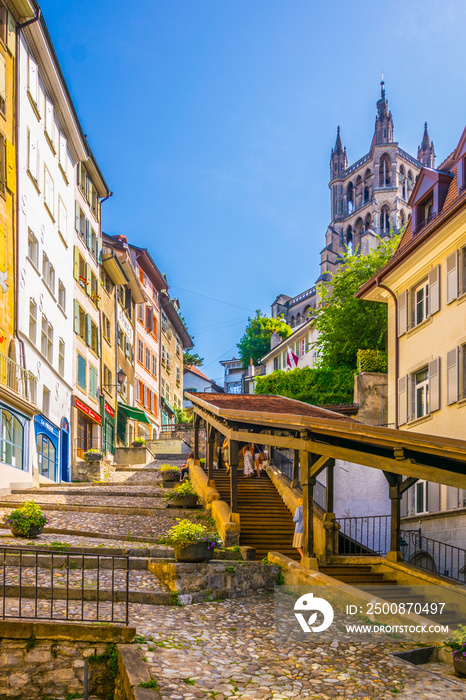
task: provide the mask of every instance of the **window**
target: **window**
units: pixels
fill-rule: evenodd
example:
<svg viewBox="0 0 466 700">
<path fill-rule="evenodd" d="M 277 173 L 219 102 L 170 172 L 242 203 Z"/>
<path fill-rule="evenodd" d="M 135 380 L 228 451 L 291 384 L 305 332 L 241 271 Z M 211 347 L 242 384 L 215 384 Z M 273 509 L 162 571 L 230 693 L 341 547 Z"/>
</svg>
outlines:
<svg viewBox="0 0 466 700">
<path fill-rule="evenodd" d="M 84 311 L 80 306 L 79 309 L 79 320 L 78 333 L 80 337 L 84 340 L 86 340 L 86 315 Z"/>
<path fill-rule="evenodd" d="M 153 310 L 152 306 L 148 305 L 146 307 L 146 318 L 145 322 L 146 328 L 149 332 L 153 332 L 154 326 L 154 319 Z"/>
<path fill-rule="evenodd" d="M 50 214 L 54 217 L 54 183 L 52 178 L 47 168 L 48 167 L 44 167 L 44 202 L 48 209 Z"/>
<path fill-rule="evenodd" d="M 55 152 L 54 144 L 55 136 L 55 125 L 54 110 L 52 102 L 46 97 L 45 100 L 45 132 L 48 139 L 49 144 Z"/>
<path fill-rule="evenodd" d="M 90 295 L 91 299 L 97 307 L 99 304 L 100 299 L 99 290 L 99 281 L 97 277 L 91 272 L 89 289 L 90 291 Z"/>
<path fill-rule="evenodd" d="M 29 228 L 28 237 L 28 256 L 29 260 L 33 263 L 36 268 L 38 268 L 39 256 L 39 247 L 37 239 L 32 231 Z"/>
<path fill-rule="evenodd" d="M 138 319 L 142 324 L 144 321 L 144 304 L 142 303 L 138 305 Z"/>
<path fill-rule="evenodd" d="M 152 354 L 152 374 L 155 378 L 157 375 L 157 358 L 155 354 Z"/>
<path fill-rule="evenodd" d="M 428 281 L 424 280 L 421 284 L 416 287 L 414 292 L 415 314 L 415 325 L 419 324 L 427 318 L 429 314 L 429 290 Z"/>
<path fill-rule="evenodd" d="M 170 368 L 170 356 L 168 350 L 166 353 L 166 365 L 168 371 Z"/>
<path fill-rule="evenodd" d="M 23 453 L 24 431 L 23 425 L 14 414 L 4 408 L 0 408 L 0 462 L 19 469 L 23 469 Z"/>
<path fill-rule="evenodd" d="M 424 513 L 428 512 L 428 482 L 424 481 L 418 481 L 415 485 L 415 511 L 417 514 Z"/>
<path fill-rule="evenodd" d="M 99 328 L 89 317 L 88 324 L 90 323 L 90 338 L 88 335 L 87 343 L 98 356 L 100 356 L 100 339 Z"/>
<path fill-rule="evenodd" d="M 58 196 L 58 228 L 59 232 L 62 236 L 65 241 L 67 240 L 67 214 L 65 206 L 61 198 Z"/>
<path fill-rule="evenodd" d="M 60 132 L 59 139 L 59 165 L 63 175 L 64 175 L 66 180 L 68 179 L 67 170 L 68 172 L 68 163 L 67 142 L 65 136 Z"/>
<path fill-rule="evenodd" d="M 150 349 L 146 347 L 145 354 L 145 367 L 150 373 L 151 365 L 151 354 Z"/>
<path fill-rule="evenodd" d="M 30 298 L 29 311 L 29 338 L 35 345 L 37 336 L 37 306 L 34 300 Z"/>
<path fill-rule="evenodd" d="M 423 417 L 429 413 L 429 377 L 428 368 L 426 367 L 414 375 L 415 403 L 415 418 Z"/>
<path fill-rule="evenodd" d="M 87 387 L 87 363 L 84 357 L 78 353 L 77 360 L 78 360 L 77 365 L 77 381 L 78 387 L 85 391 L 86 391 Z"/>
<path fill-rule="evenodd" d="M 384 153 L 380 161 L 379 170 L 379 187 L 386 187 L 390 186 L 391 182 L 391 164 L 389 155 L 386 153 Z"/>
<path fill-rule="evenodd" d="M 58 352 L 59 358 L 58 365 L 59 373 L 62 377 L 64 376 L 65 366 L 65 345 L 64 341 L 61 337 L 59 340 L 59 348 Z"/>
<path fill-rule="evenodd" d="M 106 340 L 111 344 L 111 323 L 109 318 L 104 314 L 102 314 L 103 335 Z"/>
<path fill-rule="evenodd" d="M 39 434 L 36 439 L 36 443 L 38 458 L 38 468 L 41 475 L 50 479 L 55 479 L 56 449 L 51 440 L 46 436 L 42 434 Z"/>
<path fill-rule="evenodd" d="M 138 339 L 138 363 L 139 361 L 142 365 L 144 361 L 144 345 L 141 339 Z"/>
<path fill-rule="evenodd" d="M 112 373 L 108 366 L 104 364 L 104 368 L 103 369 L 104 375 L 103 388 L 105 388 L 109 393 L 113 393 L 112 380 Z"/>
<path fill-rule="evenodd" d="M 28 170 L 33 179 L 37 184 L 38 178 L 38 171 L 39 153 L 37 140 L 33 137 L 30 131 L 28 131 Z"/>
<path fill-rule="evenodd" d="M 50 391 L 44 384 L 43 388 L 42 409 L 43 414 L 47 416 L 48 418 L 50 411 Z"/>
<path fill-rule="evenodd" d="M 114 285 L 109 276 L 103 268 L 101 270 L 101 283 L 104 288 L 110 295 L 113 293 Z"/>
<path fill-rule="evenodd" d="M 158 296 L 156 288 L 153 285 L 152 287 L 152 294 L 153 300 L 157 303 L 158 300 Z"/>
<path fill-rule="evenodd" d="M 181 380 L 181 374 L 180 369 L 177 365 L 176 370 L 176 382 L 179 384 Z"/>
<path fill-rule="evenodd" d="M 45 283 L 53 295 L 55 291 L 55 271 L 53 266 L 50 262 L 48 257 L 46 253 L 43 253 L 42 268 L 42 275 Z"/>
<path fill-rule="evenodd" d="M 59 279 L 58 286 L 58 303 L 61 309 L 65 312 L 66 308 L 66 290 L 64 285 L 62 281 L 60 280 Z"/>
<path fill-rule="evenodd" d="M 279 368 L 279 357 L 275 357 L 273 360 L 273 367 L 274 371 L 278 370 Z"/>
<path fill-rule="evenodd" d="M 86 219 L 84 213 L 81 209 L 78 202 L 75 199 L 75 228 L 78 233 L 83 241 L 86 242 Z"/>
<path fill-rule="evenodd" d="M 89 371 L 89 394 L 93 399 L 97 400 L 98 394 L 98 374 L 96 369 L 90 364 Z"/>
<path fill-rule="evenodd" d="M 162 364 L 165 365 L 166 363 L 166 350 L 164 345 L 162 343 Z"/>
<path fill-rule="evenodd" d="M 38 68 L 36 63 L 30 54 L 28 56 L 28 89 L 31 96 L 33 100 L 37 106 L 38 100 L 38 87 L 39 83 L 38 76 Z"/>
<path fill-rule="evenodd" d="M 177 356 L 180 356 L 181 354 L 181 346 L 180 342 L 178 338 L 176 338 L 176 352 Z"/>
<path fill-rule="evenodd" d="M 46 316 L 42 314 L 41 339 L 41 351 L 43 356 L 52 364 L 53 358 L 53 329 L 52 325 L 48 321 Z"/>
</svg>

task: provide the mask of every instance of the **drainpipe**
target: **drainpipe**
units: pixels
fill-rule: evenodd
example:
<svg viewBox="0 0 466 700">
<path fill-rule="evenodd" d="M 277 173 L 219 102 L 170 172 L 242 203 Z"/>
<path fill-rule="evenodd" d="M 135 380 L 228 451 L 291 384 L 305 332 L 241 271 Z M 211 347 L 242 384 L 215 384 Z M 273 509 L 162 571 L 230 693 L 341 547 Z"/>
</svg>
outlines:
<svg viewBox="0 0 466 700">
<path fill-rule="evenodd" d="M 387 291 L 393 297 L 395 308 L 395 429 L 398 429 L 398 388 L 399 366 L 399 354 L 398 331 L 398 304 L 397 297 L 393 291 L 387 286 L 381 283 L 379 278 L 376 279 L 377 286 Z"/>
<path fill-rule="evenodd" d="M 18 316 L 19 294 L 18 274 L 19 268 L 18 230 L 19 212 L 20 207 L 19 202 L 19 188 L 18 184 L 19 178 L 19 133 L 20 85 L 20 74 L 19 70 L 20 58 L 20 38 L 22 29 L 38 21 L 41 16 L 41 10 L 38 6 L 34 17 L 22 23 L 16 24 L 16 45 L 15 68 L 15 122 L 14 126 L 15 138 L 15 155 L 16 177 L 15 215 L 12 222 L 12 231 L 14 247 L 15 248 L 13 257 L 14 265 L 14 269 L 13 273 L 15 288 L 14 321 L 14 338 L 19 342 L 21 349 L 21 355 L 20 362 L 21 366 L 25 367 L 25 354 L 24 341 L 19 338 L 18 329 Z"/>
</svg>

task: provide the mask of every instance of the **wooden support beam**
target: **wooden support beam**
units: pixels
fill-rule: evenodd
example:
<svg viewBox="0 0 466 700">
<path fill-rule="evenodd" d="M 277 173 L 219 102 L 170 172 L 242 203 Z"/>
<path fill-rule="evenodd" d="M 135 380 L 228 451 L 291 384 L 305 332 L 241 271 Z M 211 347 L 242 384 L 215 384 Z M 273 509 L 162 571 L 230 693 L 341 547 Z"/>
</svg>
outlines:
<svg viewBox="0 0 466 700">
<path fill-rule="evenodd" d="M 239 450 L 239 442 L 234 440 L 229 440 L 229 454 L 230 476 L 230 505 L 231 503 L 230 512 L 233 513 L 238 513 L 238 472 Z"/>
<path fill-rule="evenodd" d="M 194 433 L 194 461 L 199 460 L 199 432 L 200 416 L 195 413 L 193 417 Z"/>
<path fill-rule="evenodd" d="M 401 558 L 400 548 L 401 510 L 401 499 L 402 495 L 400 487 L 401 483 L 401 476 L 397 475 L 392 475 L 394 478 L 389 486 L 389 495 L 391 503 L 391 521 L 390 544 L 390 551 L 395 559 Z"/>
<path fill-rule="evenodd" d="M 293 460 L 292 483 L 292 488 L 297 488 L 298 486 L 299 479 L 298 479 L 299 457 L 299 450 L 295 449 L 294 451 L 293 449 Z"/>
<path fill-rule="evenodd" d="M 310 476 L 316 477 L 325 469 L 330 466 L 335 464 L 335 459 L 324 456 L 320 456 L 311 467 Z"/>
<path fill-rule="evenodd" d="M 414 477 L 409 477 L 407 478 L 401 482 L 400 487 L 400 491 L 402 494 L 418 481 L 418 479 Z"/>
<path fill-rule="evenodd" d="M 207 424 L 207 428 L 206 430 L 207 434 L 206 457 L 206 464 L 209 482 L 213 482 L 214 478 L 213 467 L 216 435 L 216 430 L 209 424 Z"/>
<path fill-rule="evenodd" d="M 333 459 L 333 464 L 328 464 L 327 469 L 327 485 L 326 496 L 327 494 L 326 503 L 326 513 L 334 513 L 334 467 L 335 462 Z"/>
</svg>

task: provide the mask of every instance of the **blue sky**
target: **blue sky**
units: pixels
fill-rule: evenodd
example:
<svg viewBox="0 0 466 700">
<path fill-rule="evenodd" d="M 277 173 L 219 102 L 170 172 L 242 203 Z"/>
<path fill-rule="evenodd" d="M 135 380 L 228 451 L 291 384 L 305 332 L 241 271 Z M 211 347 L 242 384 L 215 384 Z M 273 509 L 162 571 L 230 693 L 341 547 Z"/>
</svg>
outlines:
<svg viewBox="0 0 466 700">
<path fill-rule="evenodd" d="M 402 148 L 415 155 L 427 119 L 437 155 L 437 165 L 454 148 L 465 125 L 464 33 L 466 5 L 463 0 L 360 1 L 268 0 L 143 0 L 133 6 L 119 0 L 42 0 L 42 9 L 86 134 L 114 196 L 103 207 L 104 231 L 123 234 L 136 244 L 147 247 L 162 272 L 167 273 L 172 295 L 180 298 L 182 312 L 195 339 L 196 349 L 205 359 L 205 373 L 217 380 L 223 375 L 218 359 L 232 357 L 249 316 L 258 308 L 269 314 L 271 301 L 281 292 L 294 295 L 314 284 L 329 217 L 329 157 L 339 123 L 350 164 L 369 151 L 382 70 L 395 127 L 395 138 Z"/>
</svg>

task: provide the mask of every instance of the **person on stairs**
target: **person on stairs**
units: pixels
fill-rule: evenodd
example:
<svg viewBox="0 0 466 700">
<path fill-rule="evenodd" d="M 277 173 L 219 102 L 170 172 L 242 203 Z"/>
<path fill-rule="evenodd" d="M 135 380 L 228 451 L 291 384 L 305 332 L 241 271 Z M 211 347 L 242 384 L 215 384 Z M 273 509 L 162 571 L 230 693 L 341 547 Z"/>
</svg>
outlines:
<svg viewBox="0 0 466 700">
<path fill-rule="evenodd" d="M 244 476 L 247 478 L 251 478 L 254 472 L 253 467 L 253 459 L 254 455 L 250 445 L 247 445 L 244 451 Z"/>
<path fill-rule="evenodd" d="M 296 523 L 292 546 L 297 549 L 299 554 L 302 559 L 304 555 L 302 547 L 303 545 L 303 498 L 299 498 L 297 507 L 294 515 L 293 520 Z"/>
<path fill-rule="evenodd" d="M 228 475 L 229 469 L 229 450 L 228 441 L 226 437 L 222 445 L 223 455 L 223 459 L 226 469 Z"/>
<path fill-rule="evenodd" d="M 190 452 L 186 463 L 181 469 L 181 481 L 183 481 L 188 477 L 189 473 L 189 467 L 194 464 L 194 453 Z"/>
</svg>

